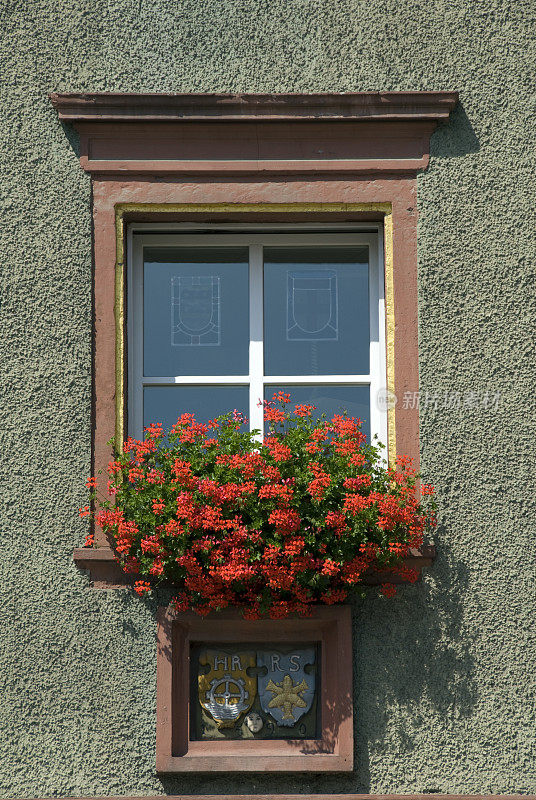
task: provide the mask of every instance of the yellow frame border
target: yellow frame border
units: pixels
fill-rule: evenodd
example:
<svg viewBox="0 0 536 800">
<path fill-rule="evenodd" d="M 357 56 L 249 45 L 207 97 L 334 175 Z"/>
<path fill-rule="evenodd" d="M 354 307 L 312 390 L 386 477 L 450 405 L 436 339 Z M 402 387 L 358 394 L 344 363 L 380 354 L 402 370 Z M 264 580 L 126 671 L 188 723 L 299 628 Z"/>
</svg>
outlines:
<svg viewBox="0 0 536 800">
<path fill-rule="evenodd" d="M 116 447 L 121 451 L 125 433 L 124 426 L 125 360 L 125 215 L 129 213 L 228 213 L 232 212 L 251 213 L 331 213 L 380 212 L 384 218 L 385 303 L 386 325 L 386 357 L 388 398 L 395 396 L 394 364 L 395 328 L 394 303 L 392 203 L 216 203 L 212 204 L 178 203 L 119 203 L 115 207 L 116 243 L 115 285 L 115 300 L 114 307 L 116 338 L 115 357 L 116 410 L 115 435 Z M 394 463 L 396 453 L 395 406 L 388 406 L 388 443 L 389 462 Z"/>
</svg>

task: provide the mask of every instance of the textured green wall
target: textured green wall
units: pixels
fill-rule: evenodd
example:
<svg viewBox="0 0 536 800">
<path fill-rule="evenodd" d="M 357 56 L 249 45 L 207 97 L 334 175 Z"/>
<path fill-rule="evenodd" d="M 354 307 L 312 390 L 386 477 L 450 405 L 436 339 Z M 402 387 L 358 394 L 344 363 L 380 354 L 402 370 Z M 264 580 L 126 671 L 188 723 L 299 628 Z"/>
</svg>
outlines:
<svg viewBox="0 0 536 800">
<path fill-rule="evenodd" d="M 534 76 L 532 0 L 164 0 L 4 0 L 0 4 L 4 90 L 2 265 L 2 451 L 5 483 L 2 493 L 0 672 L 5 683 L 0 704 L 0 792 L 6 797 L 246 791 L 536 792 L 536 687 L 534 434 L 536 370 L 534 356 L 534 254 L 530 162 L 534 152 L 528 95 Z M 422 414 L 422 466 L 441 496 L 440 557 L 421 585 L 405 588 L 388 603 L 373 595 L 355 607 L 356 772 L 346 777 L 191 777 L 161 780 L 155 775 L 155 609 L 124 591 L 95 592 L 70 559 L 85 530 L 74 510 L 85 501 L 83 480 L 90 470 L 91 268 L 90 183 L 78 165 L 75 136 L 60 126 L 47 98 L 48 91 L 353 91 L 378 89 L 460 89 L 463 107 L 433 136 L 430 169 L 419 177 L 420 363 L 422 392 L 502 392 L 498 409 L 426 407 Z"/>
</svg>

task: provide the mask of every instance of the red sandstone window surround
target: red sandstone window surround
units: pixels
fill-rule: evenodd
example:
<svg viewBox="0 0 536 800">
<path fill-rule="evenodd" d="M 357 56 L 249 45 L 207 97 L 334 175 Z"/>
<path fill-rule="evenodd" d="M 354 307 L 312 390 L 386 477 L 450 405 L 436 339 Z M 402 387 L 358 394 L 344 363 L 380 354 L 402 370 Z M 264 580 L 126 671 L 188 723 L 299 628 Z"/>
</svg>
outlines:
<svg viewBox="0 0 536 800">
<path fill-rule="evenodd" d="M 95 266 L 95 424 L 93 442 L 94 470 L 104 467 L 110 454 L 106 443 L 114 434 L 121 439 L 127 423 L 126 280 L 128 225 L 133 222 L 244 223 L 373 223 L 383 226 L 386 298 L 387 388 L 400 398 L 418 387 L 417 321 L 416 175 L 428 166 L 430 137 L 437 124 L 447 119 L 458 98 L 455 92 L 374 92 L 312 95 L 194 95 L 54 94 L 50 97 L 61 121 L 73 124 L 80 136 L 80 164 L 92 177 Z M 388 440 L 391 456 L 395 451 L 412 456 L 418 465 L 418 411 L 398 404 L 388 411 Z M 76 563 L 90 570 L 95 584 L 112 585 L 124 582 L 115 570 L 112 550 L 103 538 L 98 549 L 75 551 Z M 434 552 L 430 549 L 414 554 L 412 566 L 428 565 Z"/>
</svg>

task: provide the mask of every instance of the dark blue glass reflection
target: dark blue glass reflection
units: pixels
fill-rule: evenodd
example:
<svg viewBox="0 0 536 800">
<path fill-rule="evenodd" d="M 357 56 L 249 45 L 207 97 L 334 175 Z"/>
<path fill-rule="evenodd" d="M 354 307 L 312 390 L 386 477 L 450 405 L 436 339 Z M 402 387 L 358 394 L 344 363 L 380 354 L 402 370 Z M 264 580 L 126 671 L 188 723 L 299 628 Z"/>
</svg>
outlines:
<svg viewBox="0 0 536 800">
<path fill-rule="evenodd" d="M 247 248 L 206 248 L 147 248 L 144 252 L 143 304 L 144 310 L 144 376 L 207 375 L 247 375 L 249 371 L 249 269 Z"/>
<path fill-rule="evenodd" d="M 367 247 L 319 247 L 313 248 L 264 248 L 264 287 L 265 375 L 304 375 L 369 374 L 369 272 Z"/>
<path fill-rule="evenodd" d="M 247 386 L 150 386 L 144 388 L 143 403 L 143 423 L 145 427 L 151 423 L 162 422 L 164 429 L 168 429 L 177 422 L 177 418 L 183 413 L 191 413 L 195 414 L 197 421 L 204 423 L 218 415 L 225 414 L 236 409 L 248 417 L 249 412 L 249 390 Z"/>
<path fill-rule="evenodd" d="M 265 400 L 271 400 L 275 392 L 282 391 L 290 395 L 292 409 L 295 404 L 310 404 L 316 406 L 316 411 L 312 413 L 314 417 L 319 417 L 324 413 L 328 419 L 335 414 L 340 414 L 347 410 L 349 416 L 361 418 L 363 422 L 362 431 L 366 434 L 368 443 L 370 443 L 370 390 L 368 386 L 346 386 L 337 385 L 333 386 L 265 386 Z"/>
</svg>

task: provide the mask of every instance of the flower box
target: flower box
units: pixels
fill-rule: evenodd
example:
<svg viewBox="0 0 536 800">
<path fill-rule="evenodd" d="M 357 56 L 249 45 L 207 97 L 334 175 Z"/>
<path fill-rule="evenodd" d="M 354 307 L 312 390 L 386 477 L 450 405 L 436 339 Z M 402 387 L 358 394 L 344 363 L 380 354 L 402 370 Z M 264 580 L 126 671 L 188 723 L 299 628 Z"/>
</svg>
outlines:
<svg viewBox="0 0 536 800">
<path fill-rule="evenodd" d="M 436 523 L 432 487 L 423 485 L 419 497 L 416 474 L 407 458 L 399 458 L 395 469 L 382 461 L 380 443 L 367 444 L 359 420 L 337 413 L 331 420 L 313 418 L 314 406 L 297 405 L 290 411 L 290 397 L 280 391 L 265 406 L 266 435 L 261 443 L 259 431 L 245 431 L 245 418 L 237 411 L 202 424 L 191 414 L 183 414 L 167 434 L 158 423 L 147 427 L 145 441 L 127 440 L 108 467 L 110 500 L 101 500 L 95 518 L 113 544 L 117 563 L 127 575 L 135 576 L 134 590 L 141 595 L 162 583 L 174 586 L 177 611 L 195 610 L 200 616 L 238 606 L 249 620 L 269 616 L 280 619 L 293 614 L 306 617 L 315 603 L 336 604 L 381 576 L 383 594 L 392 596 L 396 580 L 417 581 L 420 573 L 408 565 L 408 559 L 423 543 L 424 533 Z M 81 510 L 81 516 L 91 515 L 90 506 Z M 97 482 L 91 477 L 87 485 L 93 489 Z M 90 533 L 85 545 L 94 544 Z"/>
</svg>

